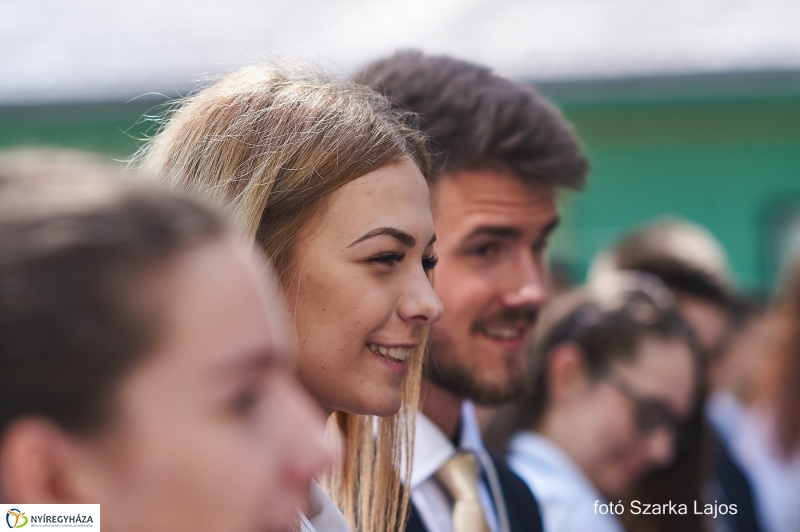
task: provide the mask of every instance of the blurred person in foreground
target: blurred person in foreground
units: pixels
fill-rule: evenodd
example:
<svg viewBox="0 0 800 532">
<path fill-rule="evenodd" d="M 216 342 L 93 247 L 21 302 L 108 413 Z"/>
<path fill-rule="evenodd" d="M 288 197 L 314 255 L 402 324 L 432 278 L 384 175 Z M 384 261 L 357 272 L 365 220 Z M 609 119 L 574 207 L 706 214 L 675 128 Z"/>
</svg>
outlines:
<svg viewBox="0 0 800 532">
<path fill-rule="evenodd" d="M 616 516 L 622 507 L 616 503 L 647 473 L 668 464 L 673 459 L 677 430 L 691 415 L 698 392 L 699 367 L 693 337 L 677 311 L 673 295 L 654 277 L 632 272 L 617 272 L 604 275 L 593 283 L 556 297 L 544 310 L 530 354 L 530 391 L 513 409 L 502 412 L 489 429 L 499 437 L 511 437 L 508 446 L 510 465 L 539 496 L 547 532 L 618 532 L 624 529 Z M 625 504 L 624 511 L 630 513 L 635 508 Z"/>
<path fill-rule="evenodd" d="M 0 166 L 0 397 L 0 496 L 4 502 L 24 504 L 69 503 L 101 504 L 103 530 L 110 532 L 197 532 L 227 529 L 254 532 L 294 527 L 313 475 L 328 466 L 332 455 L 321 439 L 325 420 L 291 375 L 287 366 L 290 347 L 286 316 L 270 274 L 229 235 L 219 216 L 194 202 L 162 191 L 125 182 L 105 168 L 74 162 L 67 167 L 18 161 Z"/>
<path fill-rule="evenodd" d="M 574 134 L 564 117 L 532 87 L 496 76 L 488 68 L 452 58 L 408 51 L 372 63 L 353 78 L 387 94 L 399 108 L 419 113 L 421 129 L 430 137 L 436 171 L 431 187 L 433 213 L 438 239 L 436 245 L 439 260 L 434 287 L 446 310 L 443 319 L 432 328 L 432 345 L 423 382 L 421 413 L 418 417 L 411 485 L 412 510 L 406 530 L 435 532 L 538 531 L 541 521 L 535 497 L 505 463 L 490 456 L 483 444 L 472 402 L 494 406 L 514 399 L 525 387 L 525 342 L 547 296 L 548 270 L 546 255 L 548 241 L 559 221 L 555 198 L 557 187 L 582 188 L 589 165 Z"/>
<path fill-rule="evenodd" d="M 739 345 L 749 329 L 747 325 L 758 320 L 758 311 L 747 306 L 735 290 L 733 278 L 724 249 L 708 231 L 701 227 L 679 219 L 665 219 L 645 226 L 625 236 L 607 252 L 597 258 L 591 268 L 590 279 L 609 270 L 631 269 L 655 275 L 664 282 L 677 297 L 679 310 L 695 334 L 703 355 L 705 396 L 699 405 L 706 413 L 698 412 L 692 447 L 687 447 L 671 471 L 665 471 L 644 484 L 643 491 L 649 491 L 651 486 L 665 498 L 676 496 L 669 491 L 686 492 L 688 480 L 684 478 L 688 469 L 701 469 L 703 477 L 698 480 L 704 501 L 736 505 L 737 512 L 709 522 L 711 530 L 742 532 L 759 532 L 760 526 L 751 481 L 729 448 L 729 431 L 726 427 L 732 406 L 738 402 L 734 393 L 752 386 L 753 376 L 744 371 Z"/>
</svg>

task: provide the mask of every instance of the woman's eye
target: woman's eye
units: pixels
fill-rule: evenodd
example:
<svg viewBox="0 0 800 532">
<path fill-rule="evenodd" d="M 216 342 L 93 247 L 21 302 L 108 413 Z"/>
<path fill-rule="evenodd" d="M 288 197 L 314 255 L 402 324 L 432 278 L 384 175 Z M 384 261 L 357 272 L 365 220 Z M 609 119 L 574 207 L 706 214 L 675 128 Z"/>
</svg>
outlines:
<svg viewBox="0 0 800 532">
<path fill-rule="evenodd" d="M 422 261 L 423 269 L 426 271 L 430 271 L 434 269 L 438 263 L 438 257 L 434 256 L 427 257 L 423 257 Z"/>
<path fill-rule="evenodd" d="M 370 264 L 377 264 L 392 265 L 396 263 L 402 262 L 405 257 L 405 253 L 384 253 L 371 258 L 366 261 Z"/>
</svg>

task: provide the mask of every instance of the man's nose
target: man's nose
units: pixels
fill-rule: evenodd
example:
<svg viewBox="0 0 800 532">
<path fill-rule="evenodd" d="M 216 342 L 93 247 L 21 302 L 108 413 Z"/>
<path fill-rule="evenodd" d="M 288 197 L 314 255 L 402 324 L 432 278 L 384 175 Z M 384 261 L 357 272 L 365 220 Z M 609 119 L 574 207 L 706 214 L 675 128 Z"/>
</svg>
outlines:
<svg viewBox="0 0 800 532">
<path fill-rule="evenodd" d="M 508 273 L 508 286 L 504 295 L 504 302 L 507 306 L 516 307 L 529 307 L 538 308 L 547 300 L 549 269 L 546 259 L 527 252 L 519 255 L 514 262 L 513 267 Z"/>
<path fill-rule="evenodd" d="M 277 392 L 281 399 L 280 404 L 288 424 L 283 427 L 284 435 L 284 460 L 282 461 L 284 481 L 292 487 L 307 486 L 311 478 L 318 475 L 333 464 L 333 450 L 330 443 L 324 439 L 325 425 L 326 421 L 323 413 L 307 393 L 290 376 L 278 384 L 282 388 Z"/>
</svg>

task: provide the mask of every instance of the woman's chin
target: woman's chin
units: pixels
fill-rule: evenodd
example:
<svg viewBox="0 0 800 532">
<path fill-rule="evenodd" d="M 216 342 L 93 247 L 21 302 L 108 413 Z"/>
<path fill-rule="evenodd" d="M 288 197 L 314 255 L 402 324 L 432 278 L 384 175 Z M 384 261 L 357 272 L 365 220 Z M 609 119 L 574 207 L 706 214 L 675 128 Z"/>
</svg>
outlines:
<svg viewBox="0 0 800 532">
<path fill-rule="evenodd" d="M 352 414 L 363 415 L 371 415 L 381 417 L 390 417 L 397 414 L 401 406 L 401 396 L 399 391 L 391 393 L 392 397 L 383 396 L 379 400 L 371 401 L 365 401 L 358 405 L 353 405 L 349 408 L 343 409 L 339 409 Z"/>
</svg>

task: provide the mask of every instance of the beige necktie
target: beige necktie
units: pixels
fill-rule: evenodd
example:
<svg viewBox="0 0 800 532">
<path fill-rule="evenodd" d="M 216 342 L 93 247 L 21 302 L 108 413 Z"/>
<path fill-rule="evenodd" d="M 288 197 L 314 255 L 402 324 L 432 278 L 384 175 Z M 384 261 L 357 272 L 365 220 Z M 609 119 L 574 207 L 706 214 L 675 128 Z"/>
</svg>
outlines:
<svg viewBox="0 0 800 532">
<path fill-rule="evenodd" d="M 478 466 L 476 457 L 473 453 L 463 452 L 457 454 L 448 460 L 435 475 L 453 499 L 454 505 L 452 514 L 453 532 L 490 532 L 480 501 L 478 493 Z"/>
</svg>

